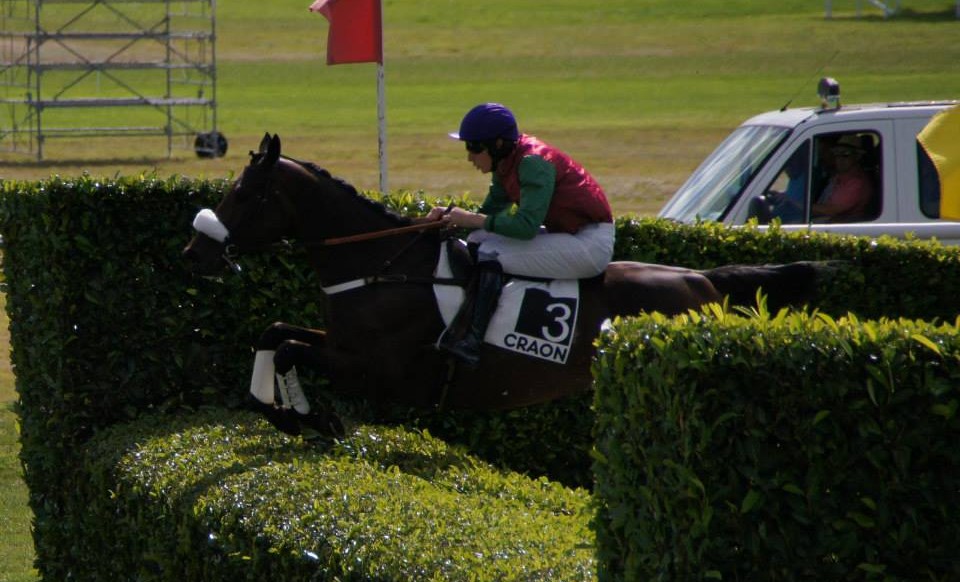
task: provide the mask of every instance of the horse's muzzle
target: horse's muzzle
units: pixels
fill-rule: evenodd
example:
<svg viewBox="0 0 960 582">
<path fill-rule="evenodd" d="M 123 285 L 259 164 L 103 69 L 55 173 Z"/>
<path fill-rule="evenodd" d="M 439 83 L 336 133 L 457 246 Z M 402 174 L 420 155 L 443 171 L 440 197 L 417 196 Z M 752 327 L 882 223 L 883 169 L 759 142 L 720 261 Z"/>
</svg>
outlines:
<svg viewBox="0 0 960 582">
<path fill-rule="evenodd" d="M 226 256 L 226 245 L 211 238 L 204 234 L 196 234 L 181 253 L 187 267 L 191 272 L 202 275 L 211 275 L 218 274 L 224 266 L 233 262 L 224 260 Z"/>
</svg>

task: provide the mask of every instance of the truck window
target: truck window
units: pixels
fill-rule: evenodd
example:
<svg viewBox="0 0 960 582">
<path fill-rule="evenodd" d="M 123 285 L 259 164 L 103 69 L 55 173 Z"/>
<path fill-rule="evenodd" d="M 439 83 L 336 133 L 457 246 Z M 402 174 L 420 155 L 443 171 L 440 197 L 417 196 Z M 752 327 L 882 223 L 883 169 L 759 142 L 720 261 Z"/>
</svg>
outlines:
<svg viewBox="0 0 960 582">
<path fill-rule="evenodd" d="M 737 201 L 758 170 L 789 134 L 788 128 L 773 126 L 742 126 L 732 132 L 701 164 L 661 210 L 659 216 L 690 224 L 698 220 L 722 220 Z"/>
<path fill-rule="evenodd" d="M 940 218 L 940 205 L 941 187 L 938 173 L 930 157 L 918 140 L 916 144 L 917 158 L 919 203 L 921 211 L 926 217 L 934 219 Z"/>
<path fill-rule="evenodd" d="M 804 224 L 808 221 L 807 203 L 809 199 L 810 152 L 811 146 L 810 140 L 805 140 L 794 152 L 784 164 L 773 181 L 766 189 L 763 197 L 752 202 L 751 216 L 756 216 L 761 225 L 775 219 L 779 219 L 782 224 Z"/>
<path fill-rule="evenodd" d="M 864 131 L 826 134 L 816 137 L 814 147 L 814 160 L 811 174 L 812 194 L 811 214 L 815 223 L 849 223 L 870 221 L 878 218 L 882 210 L 881 184 L 882 152 L 880 137 L 877 133 Z"/>
</svg>

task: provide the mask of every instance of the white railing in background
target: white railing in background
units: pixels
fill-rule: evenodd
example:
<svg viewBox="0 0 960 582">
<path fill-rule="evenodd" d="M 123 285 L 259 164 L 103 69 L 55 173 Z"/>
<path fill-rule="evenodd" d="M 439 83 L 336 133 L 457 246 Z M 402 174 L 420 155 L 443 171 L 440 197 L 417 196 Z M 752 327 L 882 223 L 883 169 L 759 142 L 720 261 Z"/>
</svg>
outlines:
<svg viewBox="0 0 960 582">
<path fill-rule="evenodd" d="M 868 3 L 882 10 L 885 18 L 895 15 L 901 10 L 901 1 L 897 0 L 892 2 L 885 2 L 881 0 L 867 0 Z M 832 0 L 825 0 L 825 18 L 832 18 L 832 10 L 833 4 Z M 862 8 L 863 0 L 855 0 L 856 8 L 856 16 L 859 17 L 862 15 Z M 955 15 L 960 20 L 960 0 L 957 0 L 955 6 Z"/>
</svg>

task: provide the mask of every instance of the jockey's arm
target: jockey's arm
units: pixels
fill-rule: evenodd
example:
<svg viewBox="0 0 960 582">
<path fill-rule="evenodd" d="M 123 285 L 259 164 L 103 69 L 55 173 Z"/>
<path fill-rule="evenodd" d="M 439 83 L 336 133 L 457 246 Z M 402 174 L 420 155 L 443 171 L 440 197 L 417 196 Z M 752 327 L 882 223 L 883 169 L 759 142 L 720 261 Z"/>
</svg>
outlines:
<svg viewBox="0 0 960 582">
<path fill-rule="evenodd" d="M 524 240 L 532 239 L 539 231 L 549 209 L 555 187 L 556 173 L 554 166 L 541 157 L 531 155 L 522 159 L 519 165 L 520 199 L 517 205 L 511 205 L 487 216 L 483 224 L 483 228 L 501 235 Z"/>
</svg>

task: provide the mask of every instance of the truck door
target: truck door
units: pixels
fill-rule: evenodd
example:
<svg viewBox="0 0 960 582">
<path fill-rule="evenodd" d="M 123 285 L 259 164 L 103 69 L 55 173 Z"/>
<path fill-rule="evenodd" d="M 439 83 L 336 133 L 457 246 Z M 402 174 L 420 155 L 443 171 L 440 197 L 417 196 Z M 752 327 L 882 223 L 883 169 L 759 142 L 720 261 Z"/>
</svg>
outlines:
<svg viewBox="0 0 960 582">
<path fill-rule="evenodd" d="M 885 203 L 885 193 L 892 188 L 893 173 L 890 161 L 894 156 L 892 122 L 880 120 L 867 123 L 822 123 L 796 133 L 770 158 L 769 167 L 759 174 L 749 198 L 749 207 L 744 209 L 743 219 L 755 216 L 762 225 L 777 217 L 783 225 L 857 224 L 895 221 L 898 211 L 896 204 Z M 796 188 L 803 190 L 803 199 L 792 204 L 800 212 L 788 213 L 782 210 L 782 196 L 790 182 L 791 173 L 799 184 Z M 853 160 L 841 161 L 848 173 L 844 179 L 837 178 L 837 153 L 842 157 L 852 156 Z M 797 174 L 796 165 L 805 168 L 805 174 Z"/>
<path fill-rule="evenodd" d="M 863 223 L 877 221 L 883 213 L 885 204 L 883 199 L 884 183 L 882 170 L 884 166 L 883 145 L 887 141 L 882 133 L 874 129 L 860 128 L 853 130 L 817 134 L 813 139 L 814 153 L 811 180 L 810 218 L 812 223 L 829 224 Z"/>
</svg>

